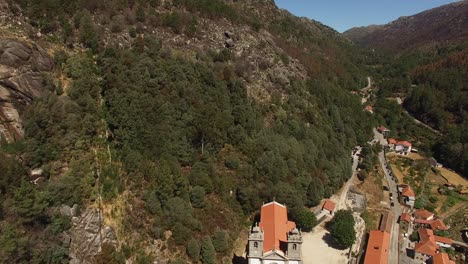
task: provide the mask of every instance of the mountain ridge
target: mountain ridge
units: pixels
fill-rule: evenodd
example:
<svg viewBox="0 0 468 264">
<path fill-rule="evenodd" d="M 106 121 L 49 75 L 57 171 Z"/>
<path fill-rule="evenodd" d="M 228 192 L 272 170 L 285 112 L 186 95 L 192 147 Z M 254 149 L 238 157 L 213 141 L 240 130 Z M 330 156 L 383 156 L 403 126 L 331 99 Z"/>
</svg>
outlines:
<svg viewBox="0 0 468 264">
<path fill-rule="evenodd" d="M 369 48 L 377 48 L 389 51 L 398 52 L 435 43 L 458 42 L 468 39 L 468 1 L 464 0 L 459 2 L 452 3 L 424 11 L 414 15 L 401 17 L 387 24 L 378 26 L 373 26 L 361 28 L 355 28 L 345 31 L 342 35 L 348 38 L 359 44 Z"/>
</svg>

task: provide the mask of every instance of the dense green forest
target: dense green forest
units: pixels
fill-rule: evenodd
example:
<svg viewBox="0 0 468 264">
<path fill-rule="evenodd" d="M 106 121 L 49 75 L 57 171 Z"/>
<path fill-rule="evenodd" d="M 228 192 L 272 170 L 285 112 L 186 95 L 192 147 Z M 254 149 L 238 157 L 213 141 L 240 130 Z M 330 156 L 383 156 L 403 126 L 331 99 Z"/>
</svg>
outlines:
<svg viewBox="0 0 468 264">
<path fill-rule="evenodd" d="M 173 11 L 167 6 L 163 14 L 153 13 L 152 9 L 161 5 L 160 1 L 16 1 L 31 20 L 31 24 L 49 34 L 48 40 L 65 47 L 54 52 L 55 70 L 46 80 L 51 93 L 33 102 L 24 115 L 25 139 L 9 145 L 2 141 L 0 167 L 3 175 L 0 181 L 0 263 L 66 263 L 69 258 L 68 245 L 63 241 L 62 232 L 71 228 L 70 220 L 57 212 L 59 206 L 77 204 L 84 209 L 98 201 L 111 206 L 124 196 L 127 203 L 120 225 L 120 234 L 140 233 L 137 241 L 126 240 L 117 246 L 106 245 L 96 259 L 97 263 L 125 263 L 125 259 L 135 255 L 138 263 L 152 263 L 152 256 L 147 255 L 141 245 L 153 238 L 165 241 L 179 259 L 172 263 L 184 263 L 188 260 L 205 263 L 222 263 L 230 253 L 241 229 L 250 224 L 263 202 L 274 200 L 288 205 L 290 218 L 305 230 L 311 229 L 315 220 L 305 208 L 315 205 L 338 190 L 351 175 L 350 153 L 354 146 L 366 144 L 370 137 L 373 118 L 349 91 L 358 89 L 363 82 L 367 55 L 352 55 L 359 49 L 315 21 L 316 32 L 312 32 L 297 19 L 284 16 L 270 23 L 245 18 L 246 11 L 222 1 L 174 1 L 174 6 L 183 11 Z M 140 26 L 143 22 L 170 30 L 175 34 L 195 35 L 200 18 L 214 20 L 226 18 L 233 23 L 245 25 L 257 31 L 264 27 L 272 32 L 284 51 L 282 60 L 297 59 L 307 70 L 310 78 L 272 87 L 270 102 L 260 102 L 249 96 L 244 76 L 247 69 L 235 69 L 233 65 L 244 65 L 246 58 L 236 56 L 228 48 L 201 52 L 189 58 Z M 105 42 L 101 21 L 107 20 L 113 33 L 129 30 L 132 48 L 124 48 Z M 42 167 L 45 183 L 36 185 L 30 184 L 29 170 Z M 131 10 L 125 21 L 113 20 L 117 13 Z M 79 42 L 85 49 L 72 49 Z M 287 42 L 288 34 L 296 40 Z M 168 229 L 173 233 L 170 237 L 165 236 Z M 117 219 L 113 212 L 108 217 Z"/>
<path fill-rule="evenodd" d="M 418 49 L 405 52 L 386 66 L 380 69 L 380 84 L 382 88 L 379 98 L 398 96 L 405 97 L 404 106 L 410 114 L 431 127 L 440 131 L 442 136 L 432 133 L 423 128 L 416 129 L 415 124 L 411 125 L 411 120 L 403 121 L 397 116 L 407 119 L 404 115 L 398 112 L 396 103 L 385 100 L 380 100 L 380 105 L 388 125 L 392 126 L 410 138 L 421 138 L 421 147 L 430 155 L 432 155 L 445 165 L 467 176 L 468 156 L 466 149 L 468 142 L 467 134 L 468 94 L 468 50 L 465 44 L 453 44 L 449 45 L 440 45 L 424 49 Z"/>
</svg>

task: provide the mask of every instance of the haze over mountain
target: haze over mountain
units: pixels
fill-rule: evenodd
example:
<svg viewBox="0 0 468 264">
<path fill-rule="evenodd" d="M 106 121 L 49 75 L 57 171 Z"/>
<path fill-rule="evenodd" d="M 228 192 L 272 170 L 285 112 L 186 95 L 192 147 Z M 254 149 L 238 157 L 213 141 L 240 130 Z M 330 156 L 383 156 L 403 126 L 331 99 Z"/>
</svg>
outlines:
<svg viewBox="0 0 468 264">
<path fill-rule="evenodd" d="M 353 28 L 343 33 L 344 36 L 352 40 L 356 43 L 369 47 L 395 51 L 400 51 L 416 47 L 434 44 L 447 41 L 454 42 L 464 41 L 468 39 L 468 1 L 463 1 L 449 4 L 428 10 L 412 16 L 402 17 L 390 23 L 384 25 Z"/>
</svg>

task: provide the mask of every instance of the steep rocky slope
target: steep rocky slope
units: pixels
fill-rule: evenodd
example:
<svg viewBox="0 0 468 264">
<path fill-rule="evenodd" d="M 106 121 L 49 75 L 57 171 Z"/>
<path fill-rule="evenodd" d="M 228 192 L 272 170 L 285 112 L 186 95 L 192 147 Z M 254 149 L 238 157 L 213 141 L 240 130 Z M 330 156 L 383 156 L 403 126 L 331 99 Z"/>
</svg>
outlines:
<svg viewBox="0 0 468 264">
<path fill-rule="evenodd" d="M 155 263 L 225 263 L 231 261 L 234 244 L 243 244 L 244 222 L 252 220 L 261 203 L 274 198 L 289 205 L 292 217 L 336 191 L 350 174 L 349 149 L 368 139 L 371 123 L 369 114 L 363 111 L 357 96 L 350 96 L 349 90 L 359 89 L 359 81 L 364 81 L 366 55 L 332 29 L 313 20 L 297 17 L 277 8 L 272 0 L 250 0 L 228 1 L 215 0 L 139 1 L 72 1 L 66 0 L 35 2 L 17 0 L 1 6 L 2 35 L 7 46 L 11 42 L 28 51 L 16 72 L 28 74 L 25 80 L 4 88 L 22 91 L 7 101 L 17 112 L 18 126 L 24 118 L 25 133 L 7 126 L 4 133 L 20 143 L 0 150 L 0 166 L 10 168 L 0 186 L 2 201 L 0 213 L 0 262 L 16 262 Z M 45 181 L 32 185 L 29 170 L 39 169 Z M 80 205 L 81 213 L 68 211 L 57 214 L 56 208 L 67 208 L 75 204 Z M 14 249 L 1 246 L 20 239 Z M 38 43 L 48 51 L 47 55 L 33 43 Z M 213 249 L 208 255 L 201 247 Z"/>
<path fill-rule="evenodd" d="M 348 37 L 358 43 L 368 47 L 384 49 L 394 51 L 401 51 L 421 46 L 430 45 L 436 43 L 464 41 L 468 39 L 468 1 L 465 0 L 428 10 L 412 16 L 402 17 L 386 25 L 381 26 L 377 28 L 373 26 L 365 30 L 361 29 L 362 34 L 356 34 L 357 29 L 350 29 L 342 34 Z"/>
<path fill-rule="evenodd" d="M 32 102 L 34 99 L 43 95 L 48 91 L 44 85 L 44 77 L 43 72 L 49 72 L 53 69 L 54 65 L 52 60 L 45 51 L 36 45 L 10 39 L 0 39 L 0 135 L 4 136 L 7 142 L 12 142 L 23 137 L 24 133 L 21 119 L 21 115 L 26 106 Z"/>
</svg>

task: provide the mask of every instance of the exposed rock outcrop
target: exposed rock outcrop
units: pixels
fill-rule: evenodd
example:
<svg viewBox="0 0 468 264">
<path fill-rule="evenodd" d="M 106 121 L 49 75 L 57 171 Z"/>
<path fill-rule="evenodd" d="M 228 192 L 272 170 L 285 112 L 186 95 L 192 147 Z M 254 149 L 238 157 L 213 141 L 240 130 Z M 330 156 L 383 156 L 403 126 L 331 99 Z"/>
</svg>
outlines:
<svg viewBox="0 0 468 264">
<path fill-rule="evenodd" d="M 10 39 L 0 39 L 0 136 L 3 136 L 9 143 L 23 137 L 24 132 L 21 121 L 21 115 L 25 107 L 32 102 L 33 99 L 42 96 L 47 92 L 44 86 L 43 72 L 47 72 L 52 70 L 54 66 L 53 61 L 42 48 L 34 44 L 30 45 L 24 42 Z"/>
<path fill-rule="evenodd" d="M 113 230 L 109 226 L 101 225 L 102 216 L 97 209 L 85 209 L 79 217 L 72 217 L 73 226 L 70 232 L 70 250 L 71 264 L 84 264 L 93 263 L 93 259 L 101 250 L 101 245 L 106 244 L 117 245 L 116 236 Z M 72 215 L 73 208 L 67 207 L 62 207 L 60 210 L 67 214 L 69 213 Z"/>
</svg>

